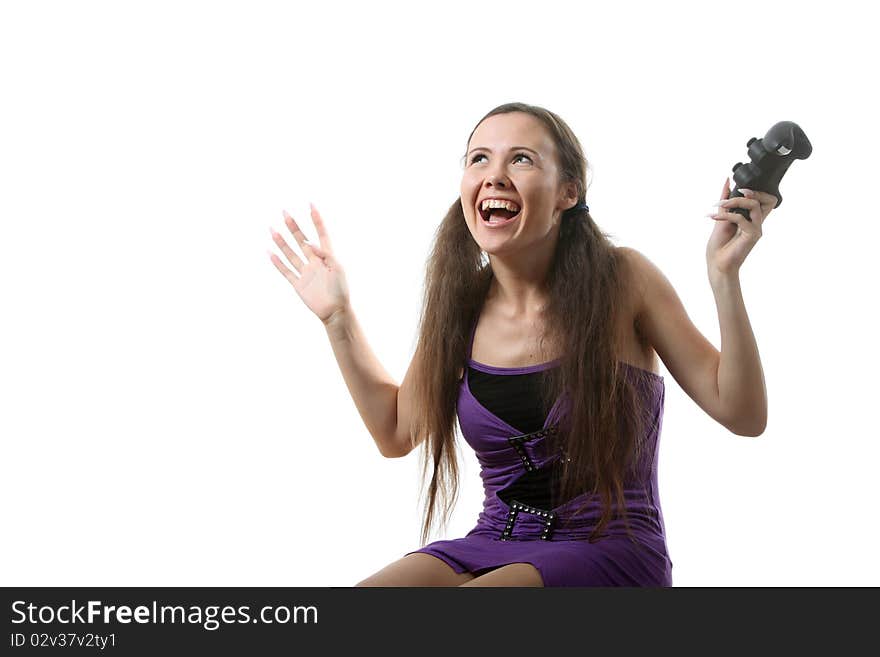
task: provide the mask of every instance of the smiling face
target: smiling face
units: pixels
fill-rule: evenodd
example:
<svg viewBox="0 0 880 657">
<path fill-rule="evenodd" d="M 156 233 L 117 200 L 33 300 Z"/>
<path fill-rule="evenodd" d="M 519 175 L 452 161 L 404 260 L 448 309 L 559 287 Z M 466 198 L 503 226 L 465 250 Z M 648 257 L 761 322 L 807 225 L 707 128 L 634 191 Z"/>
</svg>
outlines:
<svg viewBox="0 0 880 657">
<path fill-rule="evenodd" d="M 561 185 L 555 145 L 549 133 L 539 119 L 522 111 L 491 115 L 477 126 L 468 145 L 460 191 L 463 212 L 472 235 L 482 250 L 493 254 L 518 250 L 551 239 L 558 226 L 562 212 L 575 204 L 577 200 L 575 185 Z M 519 212 L 509 221 L 492 226 L 486 222 L 480 212 L 483 200 L 492 197 L 509 199 L 519 206 Z"/>
</svg>

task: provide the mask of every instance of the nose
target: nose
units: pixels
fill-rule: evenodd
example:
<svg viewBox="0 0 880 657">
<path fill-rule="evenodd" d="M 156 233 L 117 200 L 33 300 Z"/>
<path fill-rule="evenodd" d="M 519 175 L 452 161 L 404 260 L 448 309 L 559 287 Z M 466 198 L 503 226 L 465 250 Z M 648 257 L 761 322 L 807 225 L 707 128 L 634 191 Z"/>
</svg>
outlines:
<svg viewBox="0 0 880 657">
<path fill-rule="evenodd" d="M 503 187 L 507 185 L 507 182 L 504 176 L 499 174 L 491 174 L 486 178 L 487 186 L 490 182 L 494 187 Z"/>
</svg>

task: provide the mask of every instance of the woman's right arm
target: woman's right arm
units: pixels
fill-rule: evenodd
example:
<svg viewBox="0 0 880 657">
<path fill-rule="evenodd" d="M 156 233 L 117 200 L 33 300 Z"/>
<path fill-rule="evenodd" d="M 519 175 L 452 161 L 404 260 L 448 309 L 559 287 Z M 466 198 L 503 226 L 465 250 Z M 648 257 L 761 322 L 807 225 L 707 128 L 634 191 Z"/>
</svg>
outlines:
<svg viewBox="0 0 880 657">
<path fill-rule="evenodd" d="M 342 375 L 359 413 L 381 454 L 388 458 L 397 458 L 405 456 L 413 449 L 409 437 L 412 403 L 412 381 L 416 356 L 412 361 L 400 386 L 396 385 L 392 378 L 375 356 L 350 305 L 336 311 L 324 323 L 325 328 Z"/>
<path fill-rule="evenodd" d="M 408 435 L 412 404 L 411 373 L 415 370 L 411 364 L 402 384 L 398 387 L 373 353 L 351 307 L 344 268 L 335 255 L 331 240 L 323 219 L 315 207 L 311 205 L 311 215 L 318 234 L 320 245 L 308 242 L 297 222 L 285 211 L 285 223 L 307 257 L 305 262 L 290 247 L 280 233 L 269 227 L 273 238 L 297 273 L 287 268 L 278 256 L 270 252 L 270 259 L 281 274 L 288 280 L 304 303 L 323 323 L 347 387 L 364 422 L 382 455 L 391 458 L 404 456 L 412 450 Z"/>
</svg>

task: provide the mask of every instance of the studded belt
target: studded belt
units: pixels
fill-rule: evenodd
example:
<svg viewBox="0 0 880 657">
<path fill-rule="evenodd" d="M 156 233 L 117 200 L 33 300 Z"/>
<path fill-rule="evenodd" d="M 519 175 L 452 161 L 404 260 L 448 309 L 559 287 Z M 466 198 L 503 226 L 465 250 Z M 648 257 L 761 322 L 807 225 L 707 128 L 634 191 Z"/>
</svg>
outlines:
<svg viewBox="0 0 880 657">
<path fill-rule="evenodd" d="M 554 524 L 556 517 L 554 512 L 532 506 L 513 500 L 511 503 L 506 525 L 500 537 L 500 540 L 510 540 L 514 524 L 519 513 L 523 512 L 532 514 L 544 520 L 542 531 L 540 537 L 543 540 L 548 540 Z"/>
<path fill-rule="evenodd" d="M 505 528 L 500 536 L 500 540 L 511 540 L 513 528 L 519 513 L 533 514 L 543 522 L 540 538 L 545 541 L 549 539 L 557 516 L 553 511 L 541 508 L 513 499 L 510 503 L 510 507 Z M 558 425 L 553 425 L 539 431 L 508 437 L 509 442 L 519 455 L 526 473 L 536 470 L 536 466 L 527 453 L 523 444 L 529 441 L 544 437 L 558 432 Z"/>
<path fill-rule="evenodd" d="M 558 425 L 552 426 L 538 431 L 520 435 L 508 437 L 508 441 L 516 451 L 520 457 L 527 472 L 535 471 L 535 466 L 524 449 L 523 444 L 528 441 L 554 434 L 558 432 Z"/>
</svg>

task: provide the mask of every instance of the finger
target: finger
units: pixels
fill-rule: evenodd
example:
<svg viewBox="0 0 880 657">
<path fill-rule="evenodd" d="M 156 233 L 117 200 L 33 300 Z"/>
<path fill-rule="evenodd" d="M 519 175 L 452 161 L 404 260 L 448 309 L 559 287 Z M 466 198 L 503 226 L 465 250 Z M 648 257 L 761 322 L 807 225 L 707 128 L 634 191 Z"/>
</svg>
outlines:
<svg viewBox="0 0 880 657">
<path fill-rule="evenodd" d="M 276 268 L 289 282 L 295 286 L 297 281 L 299 280 L 297 276 L 291 270 L 286 267 L 278 256 L 270 251 L 267 250 L 271 261 Z"/>
<path fill-rule="evenodd" d="M 332 252 L 333 250 L 332 243 L 326 228 L 324 221 L 316 207 L 310 202 L 311 213 L 312 219 L 317 231 L 320 245 L 324 250 L 326 252 Z"/>
<path fill-rule="evenodd" d="M 725 199 L 729 198 L 730 192 L 730 181 L 727 177 L 723 186 L 722 191 L 721 199 Z"/>
<path fill-rule="evenodd" d="M 730 212 L 720 211 L 710 217 L 718 221 L 728 221 L 735 224 L 740 228 L 742 232 L 752 235 L 756 234 L 760 235 L 760 225 L 754 221 L 750 221 L 738 213 Z"/>
<path fill-rule="evenodd" d="M 753 213 L 751 205 L 749 207 L 749 214 L 753 221 L 760 223 L 762 223 L 768 210 L 765 203 L 760 200 L 759 193 L 750 189 L 745 188 L 738 190 L 742 193 L 744 198 L 754 200 L 757 204 L 757 211 Z M 760 216 L 756 218 L 756 214 Z"/>
<path fill-rule="evenodd" d="M 751 190 L 747 190 L 747 195 L 741 199 L 744 202 L 738 207 L 743 207 L 749 210 L 749 216 L 753 222 L 759 225 L 762 224 L 766 216 L 765 212 L 765 208 L 755 197 L 755 193 Z"/>
<path fill-rule="evenodd" d="M 731 208 L 741 207 L 748 210 L 751 216 L 753 208 L 761 208 L 757 201 L 743 197 L 734 197 L 719 201 L 713 204 L 712 209 L 707 216 L 711 216 L 716 213 Z"/>
<path fill-rule="evenodd" d="M 740 221 L 745 219 L 739 215 L 735 213 L 727 213 L 721 212 L 715 215 L 712 215 L 709 217 L 717 222 L 727 222 L 735 224 L 741 228 L 742 228 L 742 223 L 741 225 Z"/>
<path fill-rule="evenodd" d="M 744 196 L 727 199 L 721 205 L 722 208 L 742 207 L 751 210 L 755 208 L 760 208 L 761 204 L 756 199 L 747 195 Z"/>
<path fill-rule="evenodd" d="M 298 244 L 302 247 L 303 243 L 308 239 L 297 223 L 287 211 L 283 209 L 282 212 L 287 228 L 288 228 Z"/>
<path fill-rule="evenodd" d="M 775 207 L 778 201 L 777 197 L 771 194 L 762 191 L 744 190 L 739 191 L 748 191 L 747 197 L 754 198 L 760 202 L 762 206 L 770 206 L 771 208 Z"/>
<path fill-rule="evenodd" d="M 299 257 L 291 248 L 280 234 L 271 227 L 270 228 L 270 233 L 275 244 L 280 248 L 282 252 L 298 273 L 301 273 L 301 268 L 305 265 Z"/>
<path fill-rule="evenodd" d="M 757 197 L 761 204 L 765 214 L 766 215 L 770 210 L 775 209 L 778 204 L 778 198 L 774 195 L 762 192 L 759 192 Z"/>
<path fill-rule="evenodd" d="M 308 256 L 310 252 L 315 254 L 318 257 L 322 259 L 326 258 L 330 255 L 326 251 L 316 244 L 307 241 L 302 244 L 305 253 L 305 249 L 309 249 L 311 251 L 306 253 Z"/>
<path fill-rule="evenodd" d="M 777 196 L 764 192 L 745 189 L 740 190 L 746 197 L 755 199 L 760 203 L 762 217 L 765 218 L 770 211 L 776 207 L 778 200 Z"/>
</svg>

